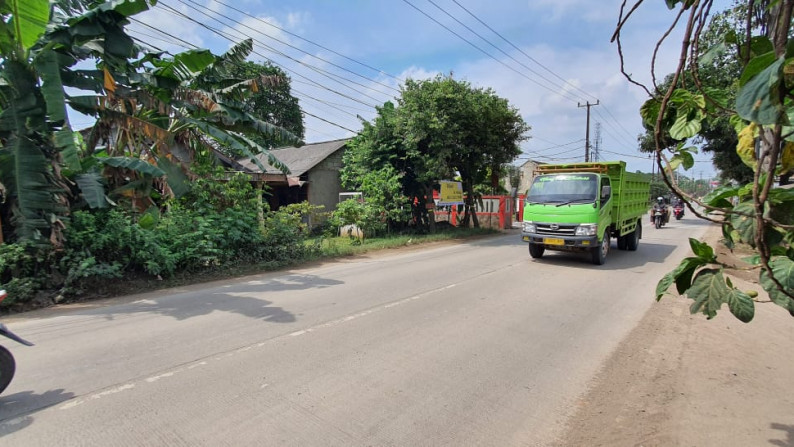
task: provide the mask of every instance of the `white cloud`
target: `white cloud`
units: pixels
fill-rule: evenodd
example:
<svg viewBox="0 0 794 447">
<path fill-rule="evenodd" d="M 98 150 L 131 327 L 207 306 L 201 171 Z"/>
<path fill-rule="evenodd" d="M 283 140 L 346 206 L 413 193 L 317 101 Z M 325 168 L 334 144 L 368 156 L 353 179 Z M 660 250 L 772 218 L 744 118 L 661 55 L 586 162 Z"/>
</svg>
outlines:
<svg viewBox="0 0 794 447">
<path fill-rule="evenodd" d="M 528 3 L 529 8 L 537 13 L 541 20 L 553 22 L 554 21 L 570 21 L 571 17 L 575 16 L 577 20 L 583 19 L 589 22 L 614 21 L 617 9 L 612 8 L 610 4 L 601 0 L 529 0 Z"/>
<path fill-rule="evenodd" d="M 304 11 L 298 12 L 292 12 L 287 15 L 287 25 L 290 30 L 294 32 L 299 33 L 304 31 L 304 27 L 312 22 L 311 14 Z"/>
</svg>

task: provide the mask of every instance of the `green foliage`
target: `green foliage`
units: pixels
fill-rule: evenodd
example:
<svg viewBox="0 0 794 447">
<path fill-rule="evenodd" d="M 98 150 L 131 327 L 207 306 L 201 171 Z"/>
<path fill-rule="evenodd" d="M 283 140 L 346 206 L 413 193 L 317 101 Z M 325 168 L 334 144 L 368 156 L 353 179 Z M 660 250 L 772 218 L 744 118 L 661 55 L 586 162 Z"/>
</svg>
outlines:
<svg viewBox="0 0 794 447">
<path fill-rule="evenodd" d="M 362 131 L 348 143 L 348 148 L 343 155 L 343 167 L 340 173 L 343 186 L 349 190 L 363 192 L 367 202 L 383 211 L 389 228 L 393 230 L 403 229 L 410 224 L 412 216 L 420 212 L 414 208 L 412 198 L 425 196 L 429 184 L 433 182 L 437 174 L 430 173 L 427 168 L 429 157 L 408 145 L 398 129 L 398 111 L 392 103 L 387 103 L 377 109 L 378 113 L 373 123 L 364 122 Z"/>
<path fill-rule="evenodd" d="M 458 172 L 463 184 L 466 201 L 464 225 L 468 225 L 469 218 L 474 218 L 474 225 L 479 226 L 472 208 L 475 197 L 475 185 L 485 183 L 495 186 L 490 174 L 500 172 L 502 167 L 515 159 L 521 152 L 519 145 L 530 129 L 516 109 L 490 89 L 476 89 L 466 82 L 440 76 L 432 80 L 422 81 L 407 80 L 399 99 L 398 126 L 410 147 L 415 147 L 428 157 L 429 172 L 435 175 L 434 181 L 452 177 L 452 173 Z"/>
<path fill-rule="evenodd" d="M 790 118 L 794 116 L 794 79 L 790 75 L 792 63 L 791 24 L 771 26 L 794 12 L 794 4 L 782 2 L 774 8 L 766 9 L 766 3 L 736 2 L 734 7 L 720 14 L 706 27 L 701 18 L 687 24 L 693 34 L 684 47 L 690 50 L 700 49 L 701 53 L 692 55 L 693 64 L 669 77 L 640 111 L 649 134 L 664 134 L 667 138 L 653 139 L 650 149 L 661 155 L 666 149 L 672 153 L 666 176 L 679 166 L 692 167 L 691 155 L 683 143 L 690 138 L 705 144 L 705 150 L 715 153 L 724 177 L 739 181 L 740 185 L 721 188 L 704 197 L 699 203 L 707 208 L 708 218 L 721 224 L 726 245 L 731 248 L 738 244 L 749 246 L 756 252 L 750 261 L 758 267 L 760 285 L 769 296 L 770 300 L 794 314 L 794 191 L 780 186 L 794 170 L 794 148 Z M 754 317 L 754 292 L 739 291 L 725 274 L 713 247 L 691 239 L 690 244 L 695 257 L 686 258 L 657 284 L 656 295 L 658 300 L 675 284 L 677 292 L 694 300 L 690 310 L 713 318 L 724 302 L 739 321 L 748 322 Z M 671 178 L 665 178 L 675 193 L 686 197 L 686 192 Z M 695 7 L 696 2 L 667 1 L 670 8 L 680 3 L 684 10 Z M 670 98 L 663 108 L 661 97 Z"/>
<path fill-rule="evenodd" d="M 244 110 L 263 120 L 285 129 L 299 138 L 303 138 L 305 131 L 302 114 L 297 98 L 291 94 L 290 82 L 285 72 L 280 68 L 269 63 L 259 64 L 248 61 L 242 61 L 222 65 L 223 82 L 240 82 L 265 76 L 274 79 L 273 85 L 265 89 L 258 89 L 242 101 Z M 283 145 L 282 141 L 269 135 L 259 133 L 251 136 L 253 140 L 262 147 L 276 147 Z M 213 74 L 208 74 L 199 81 L 200 88 L 207 84 L 211 85 L 221 79 L 212 79 Z"/>
<path fill-rule="evenodd" d="M 197 178 L 186 195 L 171 202 L 167 210 L 161 213 L 154 209 L 140 214 L 117 208 L 111 209 L 75 212 L 71 223 L 66 232 L 66 242 L 58 266 L 64 277 L 63 290 L 68 293 L 78 293 L 99 281 L 140 273 L 154 277 L 168 277 L 180 273 L 230 267 L 243 264 L 265 263 L 279 265 L 300 260 L 310 254 L 304 243 L 307 231 L 304 219 L 308 214 L 318 212 L 317 208 L 304 203 L 289 206 L 277 211 L 263 214 L 264 221 L 260 222 L 261 205 L 256 191 L 242 175 L 232 175 L 227 179 L 222 176 L 222 171 L 207 171 L 208 177 Z"/>
<path fill-rule="evenodd" d="M 373 123 L 364 123 L 364 130 L 353 140 L 345 157 L 342 178 L 347 189 L 363 191 L 369 202 L 379 208 L 390 229 L 400 228 L 414 223 L 427 225 L 428 214 L 425 205 L 433 186 L 441 179 L 451 179 L 459 172 L 468 194 L 470 211 L 476 185 L 496 186 L 503 166 L 513 161 L 520 152 L 518 143 L 524 139 L 529 128 L 516 109 L 489 89 L 476 89 L 466 82 L 440 76 L 434 79 L 420 81 L 408 80 L 402 88 L 397 108 L 391 102 L 378 109 L 378 115 Z"/>
<path fill-rule="evenodd" d="M 383 216 L 378 208 L 366 202 L 361 202 L 354 199 L 350 199 L 344 201 L 337 205 L 337 210 L 333 213 L 333 217 L 340 226 L 346 226 L 351 225 L 357 227 L 362 230 L 367 237 L 372 237 L 383 232 L 386 227 Z"/>
<path fill-rule="evenodd" d="M 124 30 L 129 17 L 148 9 L 154 0 L 137 0 L 56 2 L 51 5 L 43 0 L 13 0 L 3 8 L 3 19 L 0 23 L 0 140 L 0 183 L 6 190 L 5 212 L 13 217 L 6 224 L 15 231 L 12 238 L 29 239 L 60 246 L 70 207 L 103 208 L 118 202 L 137 212 L 153 206 L 161 207 L 170 198 L 184 195 L 191 172 L 190 160 L 210 160 L 214 154 L 268 155 L 271 165 L 283 167 L 266 149 L 273 143 L 297 144 L 303 131 L 297 100 L 289 94 L 289 81 L 278 69 L 249 64 L 242 73 L 232 73 L 230 69 L 243 63 L 254 48 L 251 39 L 242 42 L 219 57 L 202 48 L 171 55 L 163 53 L 143 54 Z M 90 136 L 84 143 L 69 125 L 67 107 L 98 118 Z M 301 132 L 297 135 L 266 119 L 287 116 L 263 105 L 268 102 L 290 105 L 290 125 Z M 67 95 L 67 87 L 91 93 L 78 96 Z M 83 61 L 95 62 L 96 67 L 88 67 Z"/>
<path fill-rule="evenodd" d="M 35 297 L 38 292 L 50 286 L 49 270 L 53 254 L 51 247 L 36 245 L 28 242 L 19 244 L 0 244 L 0 288 L 8 291 L 8 296 L 0 305 L 5 308 L 29 301 Z"/>
</svg>

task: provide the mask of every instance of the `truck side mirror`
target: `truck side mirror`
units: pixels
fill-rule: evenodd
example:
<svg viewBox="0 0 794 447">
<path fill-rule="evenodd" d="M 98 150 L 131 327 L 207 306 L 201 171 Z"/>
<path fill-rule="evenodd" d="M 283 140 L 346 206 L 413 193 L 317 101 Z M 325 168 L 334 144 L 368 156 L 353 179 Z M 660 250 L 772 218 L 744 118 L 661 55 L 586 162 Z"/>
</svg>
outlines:
<svg viewBox="0 0 794 447">
<path fill-rule="evenodd" d="M 610 185 L 606 185 L 602 187 L 601 192 L 601 200 L 607 200 L 611 195 L 611 187 Z"/>
</svg>

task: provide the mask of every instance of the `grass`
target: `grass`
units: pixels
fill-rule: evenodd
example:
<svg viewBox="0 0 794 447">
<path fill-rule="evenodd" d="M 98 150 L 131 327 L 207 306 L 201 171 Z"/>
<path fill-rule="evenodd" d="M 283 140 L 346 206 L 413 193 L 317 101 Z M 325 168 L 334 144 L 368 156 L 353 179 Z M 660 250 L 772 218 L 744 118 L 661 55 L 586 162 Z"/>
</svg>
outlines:
<svg viewBox="0 0 794 447">
<path fill-rule="evenodd" d="M 429 234 L 419 234 L 397 235 L 366 239 L 362 241 L 348 237 L 342 237 L 326 238 L 321 241 L 319 253 L 314 259 L 324 259 L 356 255 L 379 250 L 396 248 L 434 242 L 462 239 L 497 234 L 496 230 L 481 228 L 465 228 L 461 229 L 452 229 Z M 306 241 L 309 245 L 317 243 L 316 241 Z"/>
</svg>

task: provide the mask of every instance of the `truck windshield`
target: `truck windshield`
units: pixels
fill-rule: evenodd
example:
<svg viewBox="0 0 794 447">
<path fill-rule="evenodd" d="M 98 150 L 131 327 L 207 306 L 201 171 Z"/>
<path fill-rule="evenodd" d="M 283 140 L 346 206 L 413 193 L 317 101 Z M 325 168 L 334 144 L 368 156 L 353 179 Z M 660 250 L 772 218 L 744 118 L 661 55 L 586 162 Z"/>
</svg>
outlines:
<svg viewBox="0 0 794 447">
<path fill-rule="evenodd" d="M 542 175 L 535 178 L 528 192 L 526 201 L 530 203 L 559 203 L 588 202 L 595 201 L 597 188 L 597 176 L 594 174 L 556 174 L 552 175 Z"/>
</svg>

